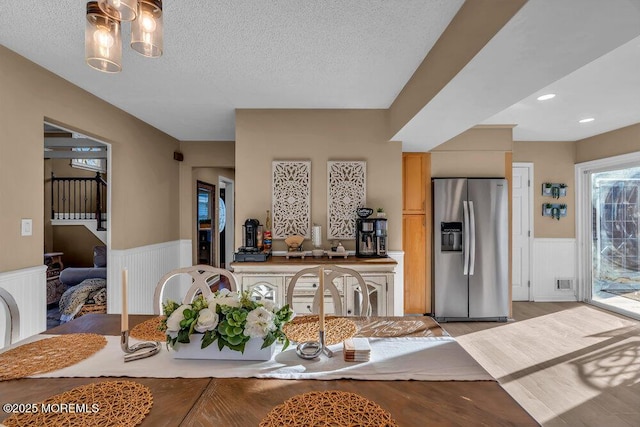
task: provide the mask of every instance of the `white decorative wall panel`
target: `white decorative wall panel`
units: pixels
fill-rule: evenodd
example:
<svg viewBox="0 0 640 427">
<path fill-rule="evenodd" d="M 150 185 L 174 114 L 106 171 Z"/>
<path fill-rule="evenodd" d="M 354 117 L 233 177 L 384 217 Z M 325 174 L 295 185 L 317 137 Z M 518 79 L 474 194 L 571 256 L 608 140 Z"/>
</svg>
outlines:
<svg viewBox="0 0 640 427">
<path fill-rule="evenodd" d="M 293 235 L 300 235 L 310 239 L 311 227 L 311 210 L 310 205 L 311 183 L 311 161 L 272 161 L 272 238 L 283 239 Z"/>
<path fill-rule="evenodd" d="M 576 278 L 576 243 L 575 239 L 547 238 L 535 238 L 533 245 L 533 255 L 532 288 L 533 300 L 537 302 L 566 301 L 576 301 L 576 289 L 577 283 L 574 279 L 574 289 L 562 290 L 556 289 L 556 279 Z"/>
<path fill-rule="evenodd" d="M 107 290 L 108 296 L 107 307 L 108 313 L 120 313 L 122 304 L 121 294 L 122 278 L 122 271 L 125 267 L 128 271 L 128 311 L 132 314 L 153 314 L 153 298 L 156 285 L 160 278 L 170 270 L 191 265 L 190 260 L 184 259 L 184 254 L 188 241 L 175 241 L 123 250 L 110 250 L 109 255 Z M 181 300 L 190 284 L 181 282 L 179 285 L 168 287 L 164 297 L 176 300 Z"/>
<path fill-rule="evenodd" d="M 329 161 L 327 165 L 328 189 L 328 222 L 327 239 L 355 239 L 355 224 L 357 208 L 366 206 L 366 161 Z"/>
<path fill-rule="evenodd" d="M 20 334 L 19 339 L 23 339 L 41 332 L 46 329 L 46 271 L 47 267 L 43 265 L 14 271 L 0 273 L 0 286 L 13 296 L 18 307 L 19 313 Z M 0 325 L 0 333 L 4 334 L 6 325 Z M 0 318 L 4 319 L 5 312 L 1 312 Z M 0 339 L 0 347 L 2 344 L 2 339 Z M 3 306 L 0 310 L 4 310 Z"/>
</svg>

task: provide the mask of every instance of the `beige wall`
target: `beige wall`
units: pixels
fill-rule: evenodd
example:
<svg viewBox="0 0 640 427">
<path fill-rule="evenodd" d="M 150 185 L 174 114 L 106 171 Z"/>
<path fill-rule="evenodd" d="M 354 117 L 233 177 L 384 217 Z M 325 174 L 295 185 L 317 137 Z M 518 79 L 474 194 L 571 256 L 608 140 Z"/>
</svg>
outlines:
<svg viewBox="0 0 640 427">
<path fill-rule="evenodd" d="M 173 160 L 173 151 L 179 147 L 176 140 L 23 58 L 0 45 L 0 153 L 0 200 L 13 203 L 0 203 L 0 273 L 43 264 L 44 232 L 44 197 L 43 120 L 112 144 L 112 170 L 111 248 L 124 249 L 175 240 L 179 238 L 178 183 L 178 162 Z M 33 236 L 20 237 L 20 218 L 33 218 Z"/>
<path fill-rule="evenodd" d="M 505 177 L 505 153 L 512 151 L 512 126 L 502 126 L 490 127 L 478 126 L 467 131 L 433 149 L 431 153 L 431 177 Z"/>
<path fill-rule="evenodd" d="M 54 243 L 54 252 L 64 252 L 63 261 L 65 267 L 93 267 L 93 247 L 105 245 L 95 235 L 84 226 L 79 225 L 77 226 L 58 226 L 54 227 L 52 232 Z"/>
<path fill-rule="evenodd" d="M 575 190 L 574 167 L 576 155 L 576 142 L 569 141 L 567 142 L 514 142 L 513 162 L 530 162 L 534 164 L 534 178 L 532 182 L 532 188 L 534 199 L 532 210 L 534 221 L 534 238 L 575 238 Z M 543 203 L 567 203 L 567 216 L 557 220 L 547 217 L 543 217 L 541 213 Z M 567 196 L 557 199 L 542 195 L 542 186 L 544 182 L 559 183 L 564 183 L 568 185 Z"/>
<path fill-rule="evenodd" d="M 273 160 L 310 160 L 312 181 L 311 188 L 311 222 L 322 225 L 325 236 L 327 224 L 327 160 L 365 160 L 367 164 L 367 207 L 384 207 L 389 221 L 389 250 L 402 250 L 402 151 L 401 142 L 387 142 L 388 127 L 384 110 L 236 110 L 236 248 L 241 242 L 241 225 L 246 218 L 257 218 L 263 221 L 267 210 L 271 208 L 271 177 Z M 283 241 L 275 239 L 273 250 L 286 250 Z M 347 249 L 354 249 L 354 240 L 342 242 Z M 329 243 L 324 239 L 323 246 L 329 248 Z M 310 247 L 307 240 L 304 247 Z"/>
<path fill-rule="evenodd" d="M 633 125 L 581 140 L 576 142 L 576 163 L 605 158 L 640 151 L 640 124 Z"/>
</svg>

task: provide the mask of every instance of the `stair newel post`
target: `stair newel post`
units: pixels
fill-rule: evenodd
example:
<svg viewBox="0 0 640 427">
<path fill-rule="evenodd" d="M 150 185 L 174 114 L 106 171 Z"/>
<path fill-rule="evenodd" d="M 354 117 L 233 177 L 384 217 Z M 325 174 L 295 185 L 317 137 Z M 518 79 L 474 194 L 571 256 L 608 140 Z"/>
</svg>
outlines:
<svg viewBox="0 0 640 427">
<path fill-rule="evenodd" d="M 103 229 L 102 224 L 101 212 L 102 208 L 101 203 L 101 173 L 97 171 L 95 181 L 96 179 L 96 211 L 97 229 L 99 230 Z"/>
<path fill-rule="evenodd" d="M 53 170 L 51 173 L 51 219 L 55 219 L 54 199 L 54 186 L 55 178 Z"/>
</svg>

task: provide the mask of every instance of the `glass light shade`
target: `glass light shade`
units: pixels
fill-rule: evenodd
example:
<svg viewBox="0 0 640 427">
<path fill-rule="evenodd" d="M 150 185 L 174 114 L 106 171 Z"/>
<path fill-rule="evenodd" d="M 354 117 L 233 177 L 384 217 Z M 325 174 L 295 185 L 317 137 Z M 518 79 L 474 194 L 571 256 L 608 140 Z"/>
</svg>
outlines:
<svg viewBox="0 0 640 427">
<path fill-rule="evenodd" d="M 139 0 L 137 16 L 136 20 L 132 22 L 131 37 L 131 47 L 136 51 L 146 57 L 158 57 L 162 55 L 163 47 L 163 25 L 162 0 Z"/>
<path fill-rule="evenodd" d="M 85 58 L 88 65 L 100 71 L 111 73 L 119 72 L 122 68 L 121 65 L 122 47 L 120 27 L 120 22 L 109 17 L 101 11 L 96 1 L 89 1 L 87 5 L 85 32 Z"/>
<path fill-rule="evenodd" d="M 120 21 L 133 21 L 137 15 L 137 0 L 98 0 L 98 4 L 100 8 L 107 16 Z"/>
</svg>

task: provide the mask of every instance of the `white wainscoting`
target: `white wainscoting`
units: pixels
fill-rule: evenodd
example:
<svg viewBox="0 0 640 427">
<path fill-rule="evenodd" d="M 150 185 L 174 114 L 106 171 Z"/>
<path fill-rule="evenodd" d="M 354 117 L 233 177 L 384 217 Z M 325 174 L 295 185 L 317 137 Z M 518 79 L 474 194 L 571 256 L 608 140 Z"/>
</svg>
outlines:
<svg viewBox="0 0 640 427">
<path fill-rule="evenodd" d="M 15 300 L 19 310 L 19 320 L 20 334 L 19 339 L 23 339 L 41 332 L 46 329 L 46 273 L 47 267 L 43 265 L 14 271 L 0 273 L 0 286 L 12 295 Z M 0 333 L 4 334 L 6 325 L 0 325 Z M 0 318 L 4 319 L 4 312 Z M 0 345 L 2 345 L 2 340 L 0 340 Z"/>
<path fill-rule="evenodd" d="M 394 312 L 388 315 L 397 316 L 403 316 L 404 314 L 404 251 L 388 251 L 388 255 L 398 263 L 395 269 L 393 295 L 388 295 L 388 298 L 393 298 L 393 308 Z"/>
<path fill-rule="evenodd" d="M 532 272 L 532 292 L 533 300 L 537 302 L 577 301 L 577 278 L 576 240 L 572 238 L 536 238 L 533 243 Z M 573 289 L 561 290 L 556 288 L 556 279 L 573 279 Z"/>
<path fill-rule="evenodd" d="M 153 314 L 153 298 L 156 285 L 161 277 L 171 270 L 191 265 L 191 240 L 180 240 L 123 250 L 109 250 L 108 278 L 107 282 L 108 290 L 107 312 L 112 313 L 120 313 L 122 306 L 122 271 L 125 267 L 128 271 L 128 310 L 130 314 Z M 181 285 L 169 288 L 164 297 L 180 300 L 188 288 Z M 188 247 L 188 258 L 186 255 Z"/>
</svg>

